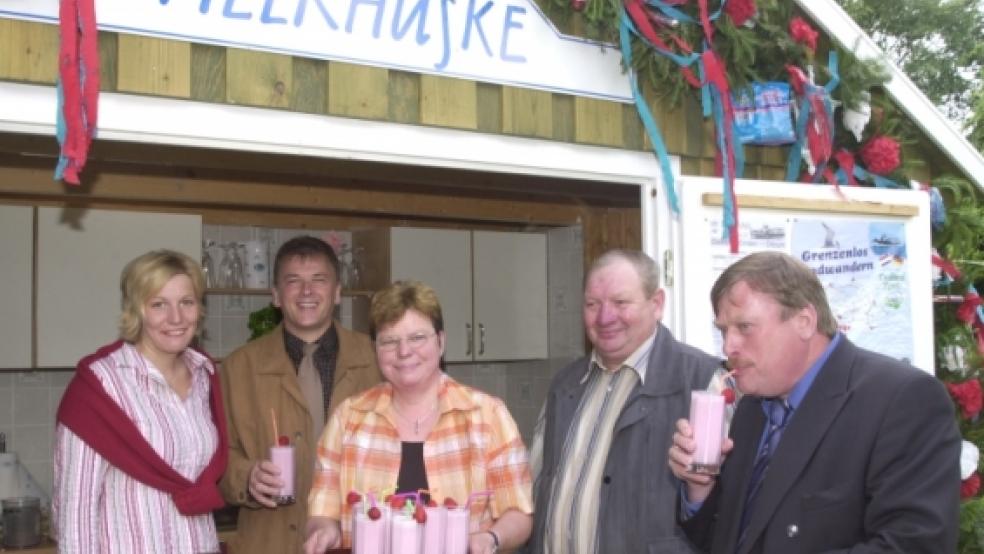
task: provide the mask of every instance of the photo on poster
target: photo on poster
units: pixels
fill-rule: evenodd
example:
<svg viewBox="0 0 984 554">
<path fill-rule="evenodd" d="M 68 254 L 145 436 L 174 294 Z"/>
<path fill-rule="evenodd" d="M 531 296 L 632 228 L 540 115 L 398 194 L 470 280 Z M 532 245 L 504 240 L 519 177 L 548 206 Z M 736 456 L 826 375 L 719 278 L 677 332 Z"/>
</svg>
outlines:
<svg viewBox="0 0 984 554">
<path fill-rule="evenodd" d="M 825 288 L 830 305 L 842 333 L 857 345 L 902 360 L 911 361 L 913 357 L 912 308 L 908 294 L 910 265 L 907 254 L 904 223 L 898 222 L 879 222 L 824 217 L 795 219 L 792 223 L 791 254 L 812 268 Z"/>
</svg>

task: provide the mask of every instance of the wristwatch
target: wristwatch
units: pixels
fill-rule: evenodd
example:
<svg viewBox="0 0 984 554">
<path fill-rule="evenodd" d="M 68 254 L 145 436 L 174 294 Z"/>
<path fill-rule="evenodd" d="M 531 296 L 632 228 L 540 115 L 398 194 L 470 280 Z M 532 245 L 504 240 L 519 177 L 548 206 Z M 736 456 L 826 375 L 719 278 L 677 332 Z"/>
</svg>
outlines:
<svg viewBox="0 0 984 554">
<path fill-rule="evenodd" d="M 486 531 L 493 539 L 493 543 L 492 554 L 496 554 L 500 545 L 499 538 L 495 532 L 490 529 Z"/>
</svg>

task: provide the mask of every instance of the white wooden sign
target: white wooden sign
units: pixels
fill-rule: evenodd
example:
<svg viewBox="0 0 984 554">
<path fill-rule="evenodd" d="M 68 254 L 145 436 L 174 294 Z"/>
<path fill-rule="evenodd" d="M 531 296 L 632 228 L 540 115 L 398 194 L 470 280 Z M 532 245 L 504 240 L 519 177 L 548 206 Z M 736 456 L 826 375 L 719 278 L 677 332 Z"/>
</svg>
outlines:
<svg viewBox="0 0 984 554">
<path fill-rule="evenodd" d="M 632 102 L 628 79 L 621 71 L 621 57 L 617 48 L 560 34 L 531 0 L 96 0 L 96 19 L 101 30 L 144 35 L 377 66 L 626 102 Z M 0 17 L 57 23 L 59 0 L 0 0 Z"/>
</svg>

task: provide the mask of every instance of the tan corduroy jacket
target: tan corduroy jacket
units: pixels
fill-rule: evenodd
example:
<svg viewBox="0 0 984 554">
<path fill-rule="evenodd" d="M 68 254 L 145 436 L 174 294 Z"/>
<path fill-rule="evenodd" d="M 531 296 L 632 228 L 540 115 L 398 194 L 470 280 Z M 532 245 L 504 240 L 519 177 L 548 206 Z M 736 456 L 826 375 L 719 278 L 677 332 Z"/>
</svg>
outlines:
<svg viewBox="0 0 984 554">
<path fill-rule="evenodd" d="M 228 503 L 240 506 L 237 530 L 229 545 L 231 554 L 264 554 L 301 552 L 307 515 L 307 500 L 312 481 L 315 446 L 322 430 L 313 428 L 304 397 L 299 387 L 296 370 L 286 352 L 281 325 L 271 332 L 241 347 L 228 356 L 221 365 L 222 384 L 228 427 L 230 452 L 228 468 L 221 482 L 222 493 Z M 289 436 L 295 447 L 295 484 L 296 504 L 270 509 L 262 507 L 248 495 L 249 471 L 258 460 L 269 459 L 269 449 L 275 442 L 271 410 L 276 413 L 279 434 Z M 329 411 L 346 398 L 367 389 L 382 381 L 370 340 L 366 335 L 345 329 L 336 324 L 339 348 L 334 375 Z"/>
</svg>

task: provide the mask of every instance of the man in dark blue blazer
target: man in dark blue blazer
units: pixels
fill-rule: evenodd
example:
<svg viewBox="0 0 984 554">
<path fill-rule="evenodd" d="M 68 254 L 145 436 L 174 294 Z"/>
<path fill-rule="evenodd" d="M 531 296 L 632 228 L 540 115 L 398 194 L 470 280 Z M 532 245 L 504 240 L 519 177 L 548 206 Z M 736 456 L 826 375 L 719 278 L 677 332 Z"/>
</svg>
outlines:
<svg viewBox="0 0 984 554">
<path fill-rule="evenodd" d="M 688 471 L 694 440 L 688 421 L 679 420 L 670 455 L 670 468 L 682 482 L 681 517 L 685 533 L 705 551 L 716 554 L 848 552 L 951 553 L 956 551 L 960 483 L 959 458 L 961 443 L 952 403 L 941 383 L 932 375 L 890 358 L 856 347 L 840 334 L 820 282 L 809 267 L 784 253 L 764 252 L 747 256 L 727 269 L 713 285 L 711 297 L 729 364 L 742 394 L 724 449 L 728 456 L 717 478 Z"/>
</svg>

